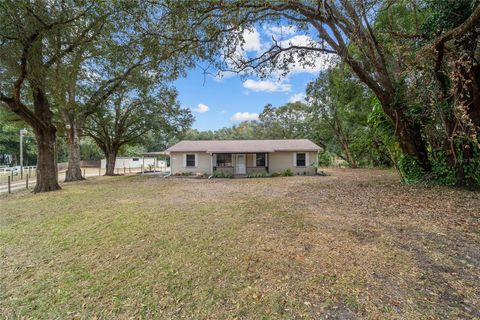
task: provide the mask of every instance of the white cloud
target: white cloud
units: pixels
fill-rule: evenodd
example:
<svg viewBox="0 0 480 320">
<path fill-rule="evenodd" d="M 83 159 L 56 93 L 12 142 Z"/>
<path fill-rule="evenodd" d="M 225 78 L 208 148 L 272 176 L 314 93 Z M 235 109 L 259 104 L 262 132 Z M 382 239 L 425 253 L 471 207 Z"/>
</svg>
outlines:
<svg viewBox="0 0 480 320">
<path fill-rule="evenodd" d="M 260 39 L 260 34 L 255 27 L 250 30 L 246 28 L 243 32 L 243 37 L 245 42 L 243 45 L 243 50 L 247 52 L 252 51 L 260 51 L 262 47 Z"/>
<path fill-rule="evenodd" d="M 293 95 L 292 95 L 289 100 L 290 103 L 297 102 L 305 102 L 306 95 L 304 94 L 306 93 L 297 93 Z"/>
<path fill-rule="evenodd" d="M 247 59 L 248 55 L 252 53 L 260 54 L 265 49 L 262 45 L 261 36 L 260 32 L 254 27 L 250 29 L 245 29 L 242 31 L 238 30 L 234 32 L 240 36 L 240 32 L 244 41 L 240 42 L 240 39 L 237 39 L 236 46 L 234 52 L 230 52 L 227 48 L 221 49 L 221 54 L 227 65 L 229 69 L 234 70 L 238 67 L 238 62 Z M 214 76 L 214 80 L 218 82 L 224 82 L 222 81 L 236 75 L 244 74 L 244 72 L 220 71 Z"/>
<path fill-rule="evenodd" d="M 313 40 L 310 36 L 304 35 L 296 35 L 288 39 L 280 41 L 279 45 L 283 47 L 286 47 L 290 45 L 307 46 L 317 46 L 317 42 Z"/>
<path fill-rule="evenodd" d="M 299 34 L 304 32 L 293 25 L 267 25 L 260 29 L 252 28 L 241 31 L 244 39 L 243 47 L 238 43 L 236 49 L 229 57 L 224 56 L 226 64 L 230 69 L 235 70 L 245 61 L 259 56 L 270 48 L 273 44 L 272 35 L 282 48 L 287 48 L 291 46 L 314 47 L 321 48 L 321 43 L 307 34 Z M 325 53 L 309 50 L 303 50 L 293 51 L 284 52 L 279 54 L 277 62 L 278 68 L 272 72 L 272 78 L 284 79 L 276 82 L 268 81 L 260 81 L 248 80 L 243 83 L 244 87 L 251 91 L 278 92 L 290 92 L 291 86 L 288 82 L 288 77 L 292 75 L 305 73 L 316 75 L 332 67 L 340 61 L 336 54 Z M 253 70 L 249 69 L 238 73 L 230 72 L 219 72 L 214 78 L 214 80 L 220 82 L 236 75 L 246 75 L 250 71 L 254 74 Z M 287 73 L 284 72 L 283 65 L 288 69 Z M 226 49 L 223 54 L 227 53 Z"/>
<path fill-rule="evenodd" d="M 243 82 L 243 87 L 250 90 L 257 92 L 262 92 L 260 91 L 269 92 L 287 92 L 291 90 L 291 84 L 286 83 L 282 82 L 275 82 L 268 80 L 262 80 L 256 81 L 258 80 L 247 79 L 247 80 Z"/>
<path fill-rule="evenodd" d="M 270 36 L 278 37 L 296 34 L 297 30 L 296 26 L 292 25 L 285 25 L 283 26 L 266 26 L 264 29 L 265 33 Z"/>
<path fill-rule="evenodd" d="M 203 113 L 209 111 L 209 107 L 207 105 L 200 103 L 197 107 L 192 109 L 193 112 L 199 113 Z"/>
<path fill-rule="evenodd" d="M 302 57 L 299 53 L 294 53 L 292 57 L 293 62 L 289 64 L 289 74 L 304 73 L 318 74 L 318 73 L 327 69 L 331 67 L 336 63 L 338 56 L 334 54 L 322 53 L 314 53 L 310 52 L 312 56 Z M 318 43 L 309 36 L 305 35 L 296 35 L 286 40 L 280 41 L 279 44 L 281 47 L 286 48 L 292 46 L 317 47 L 320 47 Z M 308 65 L 303 65 L 302 61 L 306 61 L 310 61 Z M 289 56 L 283 53 L 282 58 L 288 58 Z"/>
<path fill-rule="evenodd" d="M 233 122 L 252 121 L 258 119 L 259 115 L 258 113 L 242 112 L 238 112 L 236 113 L 229 119 Z"/>
</svg>

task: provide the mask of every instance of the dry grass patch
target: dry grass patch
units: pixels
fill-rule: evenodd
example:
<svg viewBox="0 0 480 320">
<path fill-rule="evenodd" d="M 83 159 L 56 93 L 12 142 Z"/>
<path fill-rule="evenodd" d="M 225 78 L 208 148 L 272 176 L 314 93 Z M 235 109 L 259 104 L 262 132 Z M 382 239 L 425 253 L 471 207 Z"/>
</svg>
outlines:
<svg viewBox="0 0 480 320">
<path fill-rule="evenodd" d="M 480 193 L 463 190 L 402 186 L 393 172 L 380 170 L 329 170 L 329 177 L 292 177 L 265 179 L 213 180 L 163 179 L 151 177 L 103 177 L 65 185 L 63 190 L 48 194 L 33 195 L 25 192 L 0 197 L 0 269 L 0 317 L 59 318 L 201 318 L 205 319 L 246 318 L 399 318 L 480 318 L 480 262 L 479 243 Z"/>
</svg>

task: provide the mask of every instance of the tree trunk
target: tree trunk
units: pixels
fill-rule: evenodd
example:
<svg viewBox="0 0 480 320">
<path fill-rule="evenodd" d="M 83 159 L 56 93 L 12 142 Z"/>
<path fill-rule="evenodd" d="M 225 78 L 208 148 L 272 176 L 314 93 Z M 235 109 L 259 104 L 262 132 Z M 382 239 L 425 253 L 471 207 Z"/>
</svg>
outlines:
<svg viewBox="0 0 480 320">
<path fill-rule="evenodd" d="M 431 164 L 429 160 L 425 141 L 422 135 L 421 126 L 416 120 L 408 118 L 403 112 L 402 108 L 397 106 L 395 107 L 382 103 L 382 107 L 387 116 L 392 120 L 397 138 L 399 142 L 402 153 L 416 159 L 425 173 L 431 172 Z"/>
<path fill-rule="evenodd" d="M 105 152 L 106 160 L 106 170 L 105 175 L 107 176 L 111 176 L 115 175 L 114 171 L 115 167 L 115 163 L 116 159 L 117 151 L 108 151 L 110 152 Z"/>
<path fill-rule="evenodd" d="M 400 124 L 399 122 L 398 134 L 400 146 L 404 154 L 415 157 L 419 163 L 419 164 L 426 173 L 431 172 L 431 164 L 429 160 L 428 155 L 427 149 L 420 129 L 418 126 L 404 123 Z"/>
<path fill-rule="evenodd" d="M 66 130 L 67 136 L 68 161 L 68 167 L 66 173 L 65 182 L 76 181 L 85 179 L 82 174 L 80 163 L 81 159 L 80 158 L 80 145 L 79 130 L 74 123 L 70 124 L 70 128 Z"/>
<path fill-rule="evenodd" d="M 42 130 L 44 129 L 36 130 L 34 128 L 37 144 L 37 173 L 36 184 L 33 193 L 53 191 L 61 189 L 58 183 L 58 174 L 56 158 L 55 145 L 56 139 L 55 132 L 55 128 L 51 126 L 49 130 Z"/>
<path fill-rule="evenodd" d="M 453 95 L 449 97 L 445 77 L 437 76 L 441 84 L 448 103 L 453 106 L 454 111 L 443 116 L 447 135 L 445 141 L 444 147 L 446 154 L 447 164 L 457 173 L 456 180 L 456 184 L 460 186 L 465 186 L 471 184 L 476 184 L 466 174 L 464 165 L 469 163 L 474 158 L 472 140 L 477 139 L 480 135 L 480 68 L 476 61 L 476 45 L 478 34 L 474 32 L 469 32 L 459 41 L 455 42 L 457 54 L 454 64 L 454 69 L 451 73 L 453 87 Z"/>
<path fill-rule="evenodd" d="M 351 168 L 357 168 L 357 165 L 355 160 L 350 151 L 347 143 L 346 142 L 342 142 L 343 149 L 345 153 L 347 160 Z"/>
</svg>

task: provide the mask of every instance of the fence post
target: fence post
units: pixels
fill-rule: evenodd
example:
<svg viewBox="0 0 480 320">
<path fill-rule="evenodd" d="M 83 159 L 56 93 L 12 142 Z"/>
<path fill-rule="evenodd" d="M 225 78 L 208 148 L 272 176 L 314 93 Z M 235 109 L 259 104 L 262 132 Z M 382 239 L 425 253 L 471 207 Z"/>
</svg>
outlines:
<svg viewBox="0 0 480 320">
<path fill-rule="evenodd" d="M 12 167 L 11 174 L 11 179 L 13 183 L 14 174 L 13 169 Z"/>
<path fill-rule="evenodd" d="M 20 168 L 21 180 L 23 179 L 23 167 Z"/>
<path fill-rule="evenodd" d="M 11 180 L 9 175 L 8 178 L 8 193 L 11 193 Z"/>
<path fill-rule="evenodd" d="M 26 177 L 26 189 L 28 189 L 29 178 L 29 174 L 27 172 Z"/>
<path fill-rule="evenodd" d="M 84 167 L 83 172 L 83 177 L 86 178 L 86 170 Z"/>
<path fill-rule="evenodd" d="M 28 174 L 31 175 L 31 167 L 29 167 L 28 170 Z"/>
<path fill-rule="evenodd" d="M 126 169 L 127 168 L 123 167 L 124 175 L 126 174 Z"/>
<path fill-rule="evenodd" d="M 129 165 L 129 173 L 131 173 L 131 167 Z"/>
</svg>

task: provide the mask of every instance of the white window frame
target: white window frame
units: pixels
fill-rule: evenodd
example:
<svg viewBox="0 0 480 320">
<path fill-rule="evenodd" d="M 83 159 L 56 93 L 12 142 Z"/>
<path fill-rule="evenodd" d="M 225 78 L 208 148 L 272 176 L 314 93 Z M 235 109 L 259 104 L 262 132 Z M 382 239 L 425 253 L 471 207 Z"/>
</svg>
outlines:
<svg viewBox="0 0 480 320">
<path fill-rule="evenodd" d="M 197 153 L 184 153 L 183 156 L 183 167 L 186 168 L 197 168 L 198 166 L 198 157 Z M 195 161 L 195 166 L 187 166 L 187 155 L 194 155 Z"/>
<path fill-rule="evenodd" d="M 302 168 L 310 166 L 309 165 L 309 153 L 307 152 L 295 152 L 293 155 L 293 166 L 296 167 Z M 297 154 L 305 154 L 305 166 L 297 166 Z"/>
</svg>

